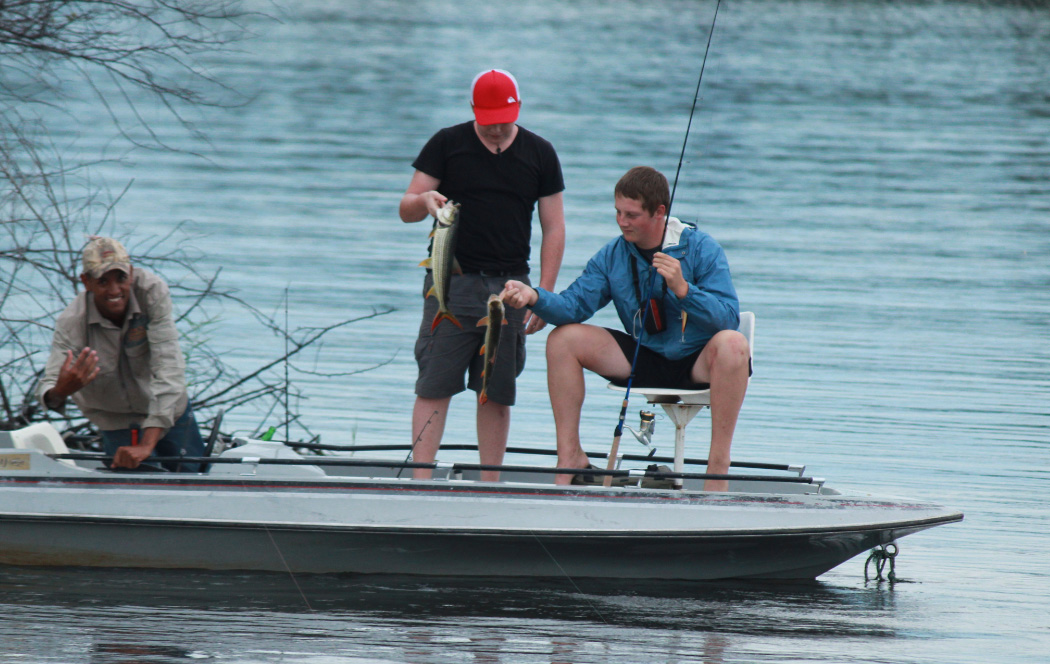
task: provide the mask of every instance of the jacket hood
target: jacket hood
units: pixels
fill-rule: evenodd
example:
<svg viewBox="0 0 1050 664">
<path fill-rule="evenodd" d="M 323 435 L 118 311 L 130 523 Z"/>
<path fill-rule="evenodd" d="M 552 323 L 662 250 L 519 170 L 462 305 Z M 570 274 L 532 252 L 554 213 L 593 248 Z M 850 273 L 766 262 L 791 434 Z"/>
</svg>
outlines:
<svg viewBox="0 0 1050 664">
<path fill-rule="evenodd" d="M 680 244 L 682 233 L 687 229 L 692 229 L 693 227 L 683 222 L 679 219 L 675 217 L 669 217 L 667 223 L 667 228 L 664 237 L 662 248 L 666 249 Z"/>
</svg>

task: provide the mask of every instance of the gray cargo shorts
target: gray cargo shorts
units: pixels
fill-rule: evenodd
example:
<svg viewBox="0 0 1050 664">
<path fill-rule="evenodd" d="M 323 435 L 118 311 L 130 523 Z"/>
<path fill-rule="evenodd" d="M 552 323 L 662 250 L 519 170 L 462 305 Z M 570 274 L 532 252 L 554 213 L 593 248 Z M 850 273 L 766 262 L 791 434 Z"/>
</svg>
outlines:
<svg viewBox="0 0 1050 664">
<path fill-rule="evenodd" d="M 480 394 L 482 387 L 483 355 L 481 354 L 486 328 L 477 326 L 478 321 L 487 315 L 486 303 L 490 294 L 500 294 L 506 281 L 513 279 L 529 284 L 528 275 L 492 277 L 475 274 L 452 275 L 450 287 L 449 310 L 462 325 L 462 329 L 445 319 L 431 332 L 431 325 L 438 310 L 437 297 L 425 298 L 419 333 L 414 351 L 419 370 L 414 392 L 420 397 L 434 399 L 450 397 L 468 388 Z M 515 378 L 523 371 L 526 358 L 524 324 L 526 309 L 506 307 L 507 325 L 503 326 L 493 372 L 489 378 L 488 397 L 491 401 L 508 406 L 514 405 L 516 394 Z M 433 284 L 432 273 L 428 270 L 422 290 L 424 296 Z"/>
</svg>

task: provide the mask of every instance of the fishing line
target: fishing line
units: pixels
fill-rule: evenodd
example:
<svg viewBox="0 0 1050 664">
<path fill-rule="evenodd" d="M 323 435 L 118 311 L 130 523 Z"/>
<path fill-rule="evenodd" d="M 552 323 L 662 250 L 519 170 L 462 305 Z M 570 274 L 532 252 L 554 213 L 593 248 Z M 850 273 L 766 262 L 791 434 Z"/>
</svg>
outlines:
<svg viewBox="0 0 1050 664">
<path fill-rule="evenodd" d="M 702 78 L 706 65 L 706 61 L 709 53 L 721 0 L 717 0 L 716 6 L 699 75 L 695 93 L 689 117 L 678 164 L 670 197 L 667 213 L 669 217 L 674 200 L 677 185 L 682 166 L 693 119 L 697 105 L 701 86 Z"/>
<path fill-rule="evenodd" d="M 408 453 L 403 463 L 408 463 L 410 458 L 413 456 L 415 446 L 417 445 L 426 429 L 430 424 L 434 416 L 438 415 L 438 410 L 434 410 L 421 429 L 420 432 L 413 442 Z M 399 479 L 404 468 L 402 466 L 395 477 Z"/>
<path fill-rule="evenodd" d="M 262 526 L 282 565 L 287 573 L 300 596 L 309 611 L 315 612 L 307 597 L 274 537 L 268 525 L 263 521 Z M 243 482 L 238 485 L 243 490 L 248 491 L 249 487 Z"/>
<path fill-rule="evenodd" d="M 284 397 L 285 419 L 285 440 L 291 440 L 290 433 L 290 423 L 291 419 L 290 415 L 289 398 L 289 290 L 286 286 L 284 297 L 284 312 L 285 316 L 284 343 L 285 354 L 284 359 Z"/>
<path fill-rule="evenodd" d="M 589 606 L 602 621 L 607 625 L 609 624 L 602 614 L 579 587 L 574 580 L 551 553 L 531 528 L 529 532 L 558 569 L 565 577 L 579 594 L 582 595 Z"/>
<path fill-rule="evenodd" d="M 283 565 L 288 573 L 292 581 L 309 611 L 314 612 L 313 608 L 286 560 L 283 554 L 277 544 L 268 526 L 264 523 L 264 529 L 268 536 Z"/>
<path fill-rule="evenodd" d="M 717 19 L 717 15 L 721 0 L 717 1 L 694 96 L 672 189 L 665 216 L 664 237 L 666 233 L 667 221 L 669 219 L 683 162 L 689 136 L 698 101 L 703 76 Z M 635 376 L 636 368 L 642 337 L 644 333 L 650 307 L 640 302 L 640 306 L 644 306 L 641 328 L 639 334 L 631 364 L 631 370 L 629 376 L 618 422 L 614 432 L 613 448 L 609 456 L 608 469 L 612 469 L 615 464 L 615 457 L 624 426 L 631 388 Z M 646 302 L 651 300 L 657 273 L 654 267 L 652 269 Z M 611 477 L 607 476 L 603 483 L 606 487 L 611 486 Z"/>
</svg>

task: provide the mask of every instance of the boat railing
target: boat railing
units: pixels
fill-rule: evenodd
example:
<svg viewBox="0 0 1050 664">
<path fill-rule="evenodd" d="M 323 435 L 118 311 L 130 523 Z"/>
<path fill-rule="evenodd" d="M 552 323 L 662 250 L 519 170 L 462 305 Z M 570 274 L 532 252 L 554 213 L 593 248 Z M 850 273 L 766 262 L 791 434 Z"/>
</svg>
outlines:
<svg viewBox="0 0 1050 664">
<path fill-rule="evenodd" d="M 333 451 L 353 453 L 360 452 L 406 452 L 412 450 L 412 446 L 408 444 L 356 445 L 343 446 L 314 443 L 302 443 L 279 441 L 286 446 L 316 451 Z M 805 472 L 806 466 L 802 464 L 786 464 L 746 461 L 731 461 L 730 467 L 792 472 L 801 477 Z M 673 463 L 674 456 L 622 454 L 618 457 L 624 461 L 638 461 L 654 463 Z M 557 450 L 521 447 L 508 447 L 505 451 L 509 454 L 517 454 L 547 456 L 557 456 Z M 442 444 L 441 451 L 477 451 L 477 444 Z M 683 460 L 686 465 L 707 465 L 708 460 L 703 458 L 687 458 Z M 588 452 L 588 458 L 608 459 L 608 453 L 600 452 Z"/>
<path fill-rule="evenodd" d="M 252 467 L 251 475 L 260 466 L 315 466 L 337 468 L 375 468 L 393 470 L 427 469 L 438 472 L 443 480 L 463 480 L 466 473 L 479 473 L 485 471 L 498 471 L 502 473 L 547 476 L 559 474 L 575 474 L 603 478 L 608 476 L 641 486 L 648 481 L 683 481 L 726 480 L 740 482 L 766 482 L 815 485 L 818 490 L 824 485 L 824 479 L 794 475 L 747 475 L 743 474 L 677 473 L 661 469 L 655 464 L 643 469 L 609 469 L 594 468 L 584 469 L 521 465 L 500 465 L 469 463 L 451 463 L 441 462 L 429 463 L 379 459 L 359 459 L 320 456 L 308 458 L 271 458 L 255 456 L 221 456 L 217 457 L 158 457 L 150 459 L 152 463 L 180 462 L 190 464 L 239 465 Z M 96 453 L 47 454 L 55 460 L 94 461 L 104 467 L 112 460 L 112 456 Z M 749 466 L 773 470 L 795 471 L 795 467 L 781 464 L 762 464 L 754 463 Z"/>
</svg>

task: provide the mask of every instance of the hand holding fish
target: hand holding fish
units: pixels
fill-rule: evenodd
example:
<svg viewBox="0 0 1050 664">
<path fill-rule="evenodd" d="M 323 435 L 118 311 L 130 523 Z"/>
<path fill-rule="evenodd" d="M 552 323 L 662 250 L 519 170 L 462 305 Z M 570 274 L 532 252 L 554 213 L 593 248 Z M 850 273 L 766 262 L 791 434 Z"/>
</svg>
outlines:
<svg viewBox="0 0 1050 664">
<path fill-rule="evenodd" d="M 436 216 L 436 212 L 448 200 L 437 190 L 441 183 L 439 179 L 417 170 L 414 175 L 399 205 L 399 216 L 404 223 L 412 223 L 421 221 L 429 216 Z"/>
<path fill-rule="evenodd" d="M 523 282 L 514 280 L 510 280 L 505 283 L 503 291 L 499 295 L 500 299 L 505 303 L 517 309 L 533 305 L 537 301 L 538 296 L 535 290 Z"/>
<path fill-rule="evenodd" d="M 430 190 L 419 195 L 423 201 L 429 214 L 434 217 L 438 217 L 440 211 L 448 200 L 448 198 L 436 190 Z"/>
<path fill-rule="evenodd" d="M 685 297 L 689 291 L 689 285 L 683 275 L 680 261 L 662 252 L 657 252 L 653 258 L 653 265 L 657 271 L 665 280 L 669 289 L 680 299 Z"/>
</svg>

